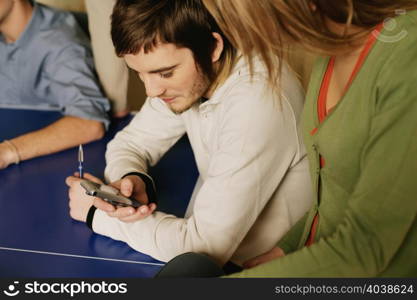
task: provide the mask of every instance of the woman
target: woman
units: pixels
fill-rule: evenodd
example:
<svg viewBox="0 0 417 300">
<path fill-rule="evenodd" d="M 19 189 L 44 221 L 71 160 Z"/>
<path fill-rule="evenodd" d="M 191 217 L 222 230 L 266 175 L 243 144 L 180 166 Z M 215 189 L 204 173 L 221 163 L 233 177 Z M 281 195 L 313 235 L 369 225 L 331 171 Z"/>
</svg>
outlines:
<svg viewBox="0 0 417 300">
<path fill-rule="evenodd" d="M 273 86 L 280 73 L 279 61 L 285 54 L 285 46 L 296 43 L 323 56 L 318 59 L 313 69 L 307 94 L 303 122 L 304 138 L 310 161 L 310 169 L 316 197 L 314 207 L 271 251 L 249 261 L 245 266 L 254 267 L 231 276 L 236 277 L 404 277 L 417 275 L 417 185 L 414 181 L 417 168 L 417 93 L 414 87 L 417 82 L 417 0 L 392 0 L 266 0 L 262 1 L 242 0 L 203 0 L 229 38 L 243 53 L 250 62 L 254 55 L 261 56 L 270 73 L 270 82 Z"/>
</svg>

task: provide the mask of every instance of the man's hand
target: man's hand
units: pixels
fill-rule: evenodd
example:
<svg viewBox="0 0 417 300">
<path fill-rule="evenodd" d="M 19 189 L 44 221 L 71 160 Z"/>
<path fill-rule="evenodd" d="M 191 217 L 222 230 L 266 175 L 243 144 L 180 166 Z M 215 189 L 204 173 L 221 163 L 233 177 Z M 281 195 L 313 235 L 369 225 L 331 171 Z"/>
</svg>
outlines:
<svg viewBox="0 0 417 300">
<path fill-rule="evenodd" d="M 3 143 L 0 143 L 0 169 L 2 169 L 6 168 L 11 164 L 17 162 L 15 150 L 12 147 L 12 146 L 5 142 L 1 142 Z"/>
<path fill-rule="evenodd" d="M 75 177 L 79 175 L 75 174 L 76 176 L 71 176 L 67 177 L 65 182 L 69 188 L 68 192 L 70 201 L 69 202 L 70 212 L 70 216 L 74 219 L 79 221 L 86 222 L 87 215 L 90 208 L 93 205 L 94 197 L 87 195 L 84 188 L 80 184 L 81 178 Z M 95 177 L 88 173 L 84 173 L 84 178 L 97 183 L 102 184 L 104 183 L 100 179 Z"/>
<path fill-rule="evenodd" d="M 133 207 L 119 207 L 115 208 L 114 206 L 98 198 L 94 198 L 94 204 L 97 208 L 107 212 L 109 216 L 118 218 L 121 221 L 129 223 L 130 222 L 134 222 L 145 218 L 152 214 L 156 208 L 156 204 L 151 202 L 148 206 L 148 198 L 146 192 L 146 188 L 145 184 L 141 178 L 135 175 L 129 175 L 122 179 L 112 183 L 110 185 L 118 189 L 123 196 L 130 198 L 135 199 L 143 205 L 136 209 Z"/>
<path fill-rule="evenodd" d="M 285 256 L 285 255 L 284 251 L 280 248 L 279 247 L 275 247 L 271 249 L 271 250 L 251 259 L 243 263 L 243 268 L 248 269 L 248 268 L 252 268 L 260 264 L 262 264 L 274 259 Z"/>
</svg>

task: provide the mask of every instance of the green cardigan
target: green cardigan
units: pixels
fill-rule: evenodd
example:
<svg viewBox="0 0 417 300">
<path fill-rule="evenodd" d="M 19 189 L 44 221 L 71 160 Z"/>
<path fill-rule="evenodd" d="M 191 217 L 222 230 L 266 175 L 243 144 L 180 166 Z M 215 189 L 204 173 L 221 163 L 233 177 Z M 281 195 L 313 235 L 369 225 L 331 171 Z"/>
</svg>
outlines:
<svg viewBox="0 0 417 300">
<path fill-rule="evenodd" d="M 320 58 L 316 63 L 312 74 L 303 117 L 305 142 L 309 158 L 313 185 L 316 195 L 315 204 L 306 216 L 291 229 L 278 245 L 284 249 L 286 256 L 230 276 L 233 277 L 417 277 L 417 39 L 417 11 L 410 11 L 405 15 L 395 18 L 396 28 L 384 28 L 348 91 L 323 123 L 319 124 L 317 110 L 317 99 L 322 80 L 329 58 Z M 319 222 L 314 244 L 309 247 L 304 247 L 314 215 L 319 212 Z M 319 168 L 319 154 L 325 159 L 325 167 Z M 309 134 L 317 126 L 317 132 L 313 135 Z"/>
</svg>

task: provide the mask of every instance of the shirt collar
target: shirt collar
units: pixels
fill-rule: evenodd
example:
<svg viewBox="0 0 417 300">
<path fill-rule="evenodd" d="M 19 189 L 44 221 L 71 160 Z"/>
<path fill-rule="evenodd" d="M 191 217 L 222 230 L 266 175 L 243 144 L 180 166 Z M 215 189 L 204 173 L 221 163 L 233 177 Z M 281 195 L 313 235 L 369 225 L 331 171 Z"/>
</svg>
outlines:
<svg viewBox="0 0 417 300">
<path fill-rule="evenodd" d="M 244 58 L 240 55 L 238 55 L 238 59 L 230 75 L 223 84 L 218 87 L 213 93 L 211 97 L 205 101 L 201 101 L 200 108 L 207 106 L 215 105 L 219 104 L 222 100 L 224 92 L 230 88 L 230 83 L 234 81 L 238 78 L 243 76 L 247 76 L 249 73 L 249 69 Z"/>
<path fill-rule="evenodd" d="M 31 1 L 31 2 L 33 6 L 32 16 L 25 29 L 19 38 L 14 44 L 17 47 L 23 47 L 29 43 L 34 36 L 39 33 L 39 28 L 41 24 L 43 19 L 43 15 L 38 4 L 37 5 L 36 1 Z"/>
</svg>

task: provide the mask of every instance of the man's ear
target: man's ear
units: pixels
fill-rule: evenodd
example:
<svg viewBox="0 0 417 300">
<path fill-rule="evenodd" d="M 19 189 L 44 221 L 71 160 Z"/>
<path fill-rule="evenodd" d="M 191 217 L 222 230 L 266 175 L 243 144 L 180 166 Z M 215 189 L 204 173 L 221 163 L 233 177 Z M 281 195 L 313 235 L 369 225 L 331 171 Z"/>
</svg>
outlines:
<svg viewBox="0 0 417 300">
<path fill-rule="evenodd" d="M 223 38 L 222 37 L 219 33 L 215 32 L 211 33 L 216 40 L 216 45 L 212 53 L 212 61 L 213 63 L 218 61 L 221 55 L 224 48 Z"/>
</svg>

